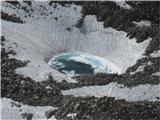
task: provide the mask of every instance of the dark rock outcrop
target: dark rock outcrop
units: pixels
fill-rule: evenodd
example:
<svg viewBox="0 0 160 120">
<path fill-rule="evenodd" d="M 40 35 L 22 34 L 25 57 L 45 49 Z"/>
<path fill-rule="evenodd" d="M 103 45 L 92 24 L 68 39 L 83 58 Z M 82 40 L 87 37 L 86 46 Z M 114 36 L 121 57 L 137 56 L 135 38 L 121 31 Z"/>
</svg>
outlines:
<svg viewBox="0 0 160 120">
<path fill-rule="evenodd" d="M 95 120 L 105 120 L 103 119 L 111 120 L 116 119 L 114 120 L 120 119 L 118 120 L 133 119 L 156 119 L 158 120 L 160 117 L 159 113 L 160 111 L 160 104 L 155 102 L 156 103 L 150 102 L 127 102 L 123 100 L 115 100 L 114 98 L 104 97 L 100 98 L 90 97 L 83 98 L 79 97 L 75 98 L 72 98 L 68 100 L 65 101 L 64 105 L 55 112 L 55 115 L 57 119 L 65 119 L 67 120 L 67 115 L 72 113 L 76 113 L 75 118 L 73 119 L 77 120 L 81 119 L 90 120 L 90 119 Z"/>
<path fill-rule="evenodd" d="M 48 119 L 52 117 L 54 115 L 55 111 L 54 109 L 51 109 L 45 112 L 46 119 L 47 118 Z"/>
<path fill-rule="evenodd" d="M 33 114 L 31 113 L 22 113 L 21 116 L 27 120 L 32 120 Z"/>
<path fill-rule="evenodd" d="M 1 12 L 1 19 L 8 21 L 15 22 L 15 23 L 19 23 L 23 24 L 25 22 L 23 21 L 19 18 L 19 17 L 11 15 L 8 14 L 2 11 Z"/>
</svg>

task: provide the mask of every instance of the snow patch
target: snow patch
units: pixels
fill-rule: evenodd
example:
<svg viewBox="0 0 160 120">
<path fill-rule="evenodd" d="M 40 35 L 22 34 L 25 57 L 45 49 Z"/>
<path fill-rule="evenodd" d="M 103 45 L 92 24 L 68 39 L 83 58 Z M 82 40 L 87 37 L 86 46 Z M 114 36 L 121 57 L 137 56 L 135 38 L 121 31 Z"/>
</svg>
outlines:
<svg viewBox="0 0 160 120">
<path fill-rule="evenodd" d="M 117 5 L 124 9 L 128 9 L 129 11 L 132 7 L 131 6 L 127 4 L 125 0 L 113 0 Z"/>
<path fill-rule="evenodd" d="M 133 21 L 133 23 L 137 25 L 138 27 L 149 26 L 147 27 L 151 26 L 151 22 L 146 20 L 140 20 L 142 21 L 138 22 Z"/>
<path fill-rule="evenodd" d="M 94 86 L 84 87 L 78 88 L 67 90 L 62 91 L 63 95 L 73 95 L 77 97 L 80 96 L 92 96 L 101 97 L 106 96 L 111 97 L 115 97 L 115 99 L 124 99 L 128 101 L 145 101 L 143 100 L 150 101 L 160 101 L 160 100 L 157 100 L 156 97 L 160 97 L 160 85 L 147 85 L 149 84 L 143 85 L 139 85 L 135 87 L 129 88 L 125 87 L 121 84 L 117 84 L 116 82 L 113 82 L 107 85 L 99 86 Z"/>
<path fill-rule="evenodd" d="M 71 117 L 73 120 L 75 116 L 76 117 L 77 114 L 75 113 L 74 113 L 67 114 L 67 117 Z"/>
<path fill-rule="evenodd" d="M 33 115 L 32 119 L 35 120 L 56 120 L 54 116 L 53 115 L 50 119 L 46 119 L 45 114 L 45 112 L 51 109 L 58 109 L 50 106 L 32 106 L 24 105 L 20 103 L 16 102 L 13 100 L 6 98 L 2 98 L 1 101 L 2 102 L 1 105 L 2 105 L 1 108 L 1 114 L 2 120 L 20 120 L 25 119 L 20 115 L 23 113 L 32 113 Z M 13 102 L 17 104 L 19 104 L 22 106 L 20 107 L 12 106 L 11 102 L 12 104 Z"/>
<path fill-rule="evenodd" d="M 143 72 L 146 65 L 143 65 L 139 66 L 136 70 L 136 71 L 130 73 L 131 75 L 139 72 Z"/>
<path fill-rule="evenodd" d="M 156 73 L 151 74 L 154 76 L 160 76 L 160 72 L 156 72 Z"/>
<path fill-rule="evenodd" d="M 155 57 L 160 57 L 160 50 L 156 51 L 155 51 L 151 54 L 149 55 L 152 57 L 157 58 Z"/>
</svg>

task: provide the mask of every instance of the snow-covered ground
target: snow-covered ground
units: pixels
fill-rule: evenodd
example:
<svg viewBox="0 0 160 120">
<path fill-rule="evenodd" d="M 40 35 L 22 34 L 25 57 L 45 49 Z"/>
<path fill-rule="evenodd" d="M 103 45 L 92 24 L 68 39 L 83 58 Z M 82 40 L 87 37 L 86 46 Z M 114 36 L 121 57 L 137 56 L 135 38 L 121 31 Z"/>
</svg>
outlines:
<svg viewBox="0 0 160 120">
<path fill-rule="evenodd" d="M 32 113 L 33 115 L 32 119 L 35 120 L 55 120 L 54 116 L 53 115 L 50 119 L 46 119 L 45 114 L 45 112 L 52 109 L 53 110 L 57 109 L 50 106 L 32 106 L 24 105 L 20 103 L 14 101 L 10 99 L 4 98 L 1 99 L 2 104 L 1 109 L 2 109 L 1 116 L 1 120 L 22 120 L 26 119 L 22 117 L 23 115 L 23 113 L 28 113 L 28 114 Z M 16 105 L 13 104 L 21 105 L 21 107 L 17 107 Z"/>
<path fill-rule="evenodd" d="M 66 95 L 83 96 L 91 96 L 102 97 L 104 96 L 115 97 L 115 99 L 124 99 L 128 101 L 145 101 L 143 100 L 150 101 L 160 101 L 160 100 L 155 99 L 158 97 L 159 99 L 160 95 L 160 85 L 139 85 L 135 87 L 129 88 L 125 87 L 121 84 L 118 84 L 114 82 L 107 85 L 101 86 L 93 86 L 77 88 L 63 91 L 63 94 Z"/>
<path fill-rule="evenodd" d="M 18 55 L 12 56 L 20 60 L 28 60 L 30 61 L 26 67 L 20 68 L 16 70 L 19 73 L 32 78 L 39 81 L 44 79 L 45 75 L 51 72 L 55 79 L 59 80 L 66 79 L 70 79 L 65 75 L 60 73 L 52 68 L 47 64 L 48 60 L 56 54 L 63 52 L 76 52 L 74 51 L 80 52 L 87 53 L 101 57 L 114 64 L 122 74 L 130 66 L 134 65 L 136 63 L 137 59 L 141 58 L 147 46 L 150 41 L 150 39 L 138 44 L 135 39 L 130 39 L 126 36 L 126 32 L 118 31 L 112 28 L 103 28 L 103 22 L 97 22 L 96 17 L 94 16 L 87 16 L 84 21 L 83 29 L 76 28 L 75 25 L 81 16 L 81 6 L 72 5 L 69 7 L 63 7 L 59 5 L 55 8 L 53 6 L 49 6 L 47 2 L 33 2 L 32 8 L 34 12 L 30 11 L 30 15 L 34 17 L 26 18 L 24 17 L 26 13 L 20 9 L 12 9 L 4 6 L 7 4 L 8 6 L 10 5 L 6 3 L 2 5 L 2 11 L 6 12 L 10 14 L 15 14 L 27 23 L 19 24 L 10 22 L 2 21 L 2 33 L 8 41 L 7 47 L 14 50 Z M 41 15 L 41 12 L 45 12 L 49 15 Z M 45 6 L 46 12 L 40 5 Z M 48 14 L 51 10 L 53 14 Z M 66 30 L 70 27 L 70 31 Z"/>
</svg>

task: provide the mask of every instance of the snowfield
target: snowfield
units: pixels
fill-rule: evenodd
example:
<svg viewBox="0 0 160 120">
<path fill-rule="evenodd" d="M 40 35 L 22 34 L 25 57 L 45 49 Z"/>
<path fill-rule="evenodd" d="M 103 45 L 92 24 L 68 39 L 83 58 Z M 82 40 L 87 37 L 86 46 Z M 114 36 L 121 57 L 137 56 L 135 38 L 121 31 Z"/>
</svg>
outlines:
<svg viewBox="0 0 160 120">
<path fill-rule="evenodd" d="M 2 6 L 2 10 L 10 14 L 16 13 L 27 23 L 19 24 L 10 22 L 2 21 L 2 33 L 8 41 L 7 47 L 14 50 L 18 54 L 15 56 L 11 56 L 20 60 L 24 61 L 30 61 L 26 67 L 16 69 L 16 72 L 32 78 L 35 80 L 40 81 L 44 80 L 46 74 L 51 73 L 56 80 L 60 80 L 65 79 L 70 82 L 70 77 L 60 73 L 49 66 L 47 63 L 53 56 L 62 52 L 80 52 L 87 53 L 101 57 L 114 64 L 117 68 L 120 73 L 124 73 L 126 69 L 130 66 L 134 65 L 138 59 L 142 57 L 145 50 L 147 46 L 151 39 L 149 39 L 140 44 L 136 43 L 136 39 L 130 39 L 126 36 L 126 32 L 118 31 L 112 28 L 103 28 L 103 22 L 97 22 L 96 17 L 94 16 L 87 16 L 84 21 L 83 29 L 80 29 L 75 26 L 77 22 L 81 16 L 81 6 L 72 5 L 69 7 L 63 7 L 59 5 L 55 8 L 50 6 L 45 2 L 34 2 L 33 6 L 34 12 L 30 12 L 32 17 L 26 19 L 21 9 L 9 9 L 5 7 L 6 3 Z M 54 12 L 48 15 L 41 15 L 41 11 L 44 11 L 40 5 L 44 5 L 46 10 Z M 70 27 L 70 31 L 66 30 Z"/>
</svg>

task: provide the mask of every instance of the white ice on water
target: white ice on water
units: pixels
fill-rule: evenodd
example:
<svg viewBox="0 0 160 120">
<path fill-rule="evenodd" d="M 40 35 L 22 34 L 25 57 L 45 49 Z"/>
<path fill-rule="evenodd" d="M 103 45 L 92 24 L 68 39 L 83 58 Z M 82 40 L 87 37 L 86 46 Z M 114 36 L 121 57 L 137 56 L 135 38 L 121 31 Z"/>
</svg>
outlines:
<svg viewBox="0 0 160 120">
<path fill-rule="evenodd" d="M 55 56 L 49 61 L 49 65 L 54 67 L 54 65 L 61 65 L 59 66 L 63 68 L 65 65 L 59 61 L 57 61 L 57 58 L 64 59 L 64 58 L 69 60 L 73 60 L 77 62 L 83 63 L 91 65 L 94 70 L 94 73 L 119 73 L 120 75 L 121 71 L 117 68 L 117 66 L 103 58 L 93 55 L 86 53 L 75 52 L 73 53 L 62 53 Z M 69 71 L 65 71 L 68 73 L 69 72 L 71 74 Z M 72 71 L 73 73 L 75 72 L 73 71 Z"/>
</svg>

